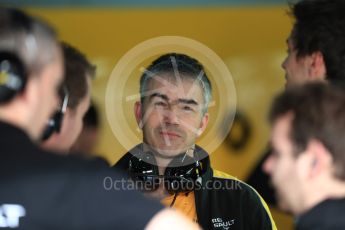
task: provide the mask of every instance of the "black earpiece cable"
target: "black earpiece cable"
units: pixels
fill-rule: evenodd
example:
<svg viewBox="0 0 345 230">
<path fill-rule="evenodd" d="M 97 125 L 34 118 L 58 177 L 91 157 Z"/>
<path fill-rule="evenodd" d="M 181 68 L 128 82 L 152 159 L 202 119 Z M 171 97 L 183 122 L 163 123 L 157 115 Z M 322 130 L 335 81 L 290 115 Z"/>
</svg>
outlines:
<svg viewBox="0 0 345 230">
<path fill-rule="evenodd" d="M 174 196 L 173 200 L 170 205 L 170 208 L 172 208 L 175 203 L 176 199 L 178 195 L 178 192 L 176 192 Z"/>
</svg>

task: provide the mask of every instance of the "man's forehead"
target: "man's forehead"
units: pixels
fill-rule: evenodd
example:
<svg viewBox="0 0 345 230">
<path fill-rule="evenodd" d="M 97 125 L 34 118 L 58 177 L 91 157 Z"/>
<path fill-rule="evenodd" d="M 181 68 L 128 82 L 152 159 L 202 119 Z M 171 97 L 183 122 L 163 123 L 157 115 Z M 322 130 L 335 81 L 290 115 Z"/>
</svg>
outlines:
<svg viewBox="0 0 345 230">
<path fill-rule="evenodd" d="M 172 85 L 178 85 L 179 83 L 188 84 L 193 83 L 195 78 L 195 77 L 181 73 L 157 73 L 150 78 L 149 81 L 150 82 L 154 84 L 160 84 L 169 86 Z"/>
<path fill-rule="evenodd" d="M 286 43 L 289 49 L 294 49 L 295 48 L 294 46 L 293 37 L 292 39 L 291 35 L 286 39 Z"/>
<path fill-rule="evenodd" d="M 156 75 L 157 76 L 150 79 L 146 88 L 147 92 L 148 95 L 152 95 L 154 93 L 161 93 L 166 95 L 177 96 L 195 96 L 199 94 L 202 96 L 202 88 L 199 81 L 197 79 L 196 81 L 190 78 L 179 78 Z"/>
<path fill-rule="evenodd" d="M 294 26 L 290 33 L 286 41 L 286 43 L 287 43 L 292 46 L 294 46 L 294 42 L 296 34 L 296 30 Z"/>
</svg>

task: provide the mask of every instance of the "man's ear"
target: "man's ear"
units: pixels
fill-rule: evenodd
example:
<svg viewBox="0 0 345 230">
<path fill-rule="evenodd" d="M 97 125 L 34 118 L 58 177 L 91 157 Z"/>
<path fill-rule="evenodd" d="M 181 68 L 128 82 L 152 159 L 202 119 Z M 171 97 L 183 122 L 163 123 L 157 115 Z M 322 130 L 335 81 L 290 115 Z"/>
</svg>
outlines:
<svg viewBox="0 0 345 230">
<path fill-rule="evenodd" d="M 142 118 L 142 106 L 141 102 L 137 101 L 136 103 L 135 101 L 134 109 L 135 117 L 138 125 L 140 129 L 143 127 Z"/>
<path fill-rule="evenodd" d="M 200 127 L 199 127 L 197 135 L 200 136 L 201 136 L 201 135 L 205 130 L 207 126 L 209 119 L 209 113 L 205 113 L 202 118 L 201 120 Z"/>
<path fill-rule="evenodd" d="M 311 78 L 311 80 L 325 80 L 327 72 L 326 73 L 326 68 L 323 55 L 320 51 L 317 51 L 308 56 L 309 67 L 308 72 L 308 73 Z"/>
<path fill-rule="evenodd" d="M 307 149 L 309 156 L 310 160 L 309 164 L 310 170 L 310 177 L 313 177 L 320 174 L 329 171 L 331 174 L 332 158 L 332 157 L 330 153 L 326 148 L 320 141 L 316 140 L 310 140 L 308 144 Z"/>
</svg>

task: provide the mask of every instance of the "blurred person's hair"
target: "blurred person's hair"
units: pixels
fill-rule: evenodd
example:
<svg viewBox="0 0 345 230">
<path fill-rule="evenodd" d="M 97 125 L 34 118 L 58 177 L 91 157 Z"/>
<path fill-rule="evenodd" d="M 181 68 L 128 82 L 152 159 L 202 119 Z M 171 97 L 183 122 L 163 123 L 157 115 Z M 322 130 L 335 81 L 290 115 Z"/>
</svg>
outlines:
<svg viewBox="0 0 345 230">
<path fill-rule="evenodd" d="M 63 83 L 63 87 L 66 87 L 69 95 L 69 98 L 67 107 L 73 110 L 77 107 L 82 100 L 87 95 L 89 88 L 88 82 L 88 78 L 90 79 L 94 78 L 95 74 L 96 67 L 90 63 L 84 54 L 83 54 L 75 48 L 68 44 L 62 41 L 62 46 L 64 58 L 65 74 L 65 78 Z M 65 94 L 62 88 L 59 94 L 62 102 Z"/>
<path fill-rule="evenodd" d="M 335 165 L 335 176 L 341 180 L 345 180 L 345 140 L 345 113 L 345 93 L 343 89 L 328 84 L 314 83 L 288 89 L 277 97 L 275 99 L 270 111 L 269 119 L 272 124 L 280 118 L 288 114 L 292 114 L 291 128 L 289 136 L 293 146 L 293 151 L 296 157 L 305 150 L 311 140 L 315 140 L 320 141 L 333 157 L 333 161 Z"/>
<path fill-rule="evenodd" d="M 294 28 L 291 36 L 294 47 L 297 51 L 297 57 L 303 57 L 307 55 L 310 55 L 315 52 L 320 51 L 323 55 L 326 68 L 326 79 L 330 82 L 335 84 L 339 83 L 344 84 L 345 80 L 345 0 L 304 0 L 292 5 L 291 3 L 290 7 L 291 14 L 295 20 Z"/>
<path fill-rule="evenodd" d="M 29 76 L 32 73 L 37 73 L 41 71 L 45 65 L 51 62 L 55 55 L 55 47 L 59 46 L 57 39 L 56 33 L 53 28 L 44 22 L 36 18 L 30 17 L 18 10 L 9 8 L 4 8 L 0 7 L 0 50 L 3 52 L 8 52 L 17 56 L 23 63 Z"/>
<path fill-rule="evenodd" d="M 152 64 L 146 68 L 146 71 L 142 75 L 140 79 L 140 87 L 141 103 L 143 103 L 147 93 L 147 86 L 150 80 L 156 76 L 159 77 L 163 77 L 160 74 L 168 73 L 174 75 L 175 75 L 176 81 L 179 76 L 182 80 L 186 79 L 190 79 L 198 82 L 203 90 L 203 96 L 204 100 L 203 113 L 206 113 L 210 102 L 212 99 L 212 89 L 211 84 L 206 73 L 202 64 L 197 60 L 189 56 L 184 54 L 174 53 L 169 53 L 161 56 L 152 62 Z M 175 72 L 178 71 L 178 73 Z"/>
</svg>

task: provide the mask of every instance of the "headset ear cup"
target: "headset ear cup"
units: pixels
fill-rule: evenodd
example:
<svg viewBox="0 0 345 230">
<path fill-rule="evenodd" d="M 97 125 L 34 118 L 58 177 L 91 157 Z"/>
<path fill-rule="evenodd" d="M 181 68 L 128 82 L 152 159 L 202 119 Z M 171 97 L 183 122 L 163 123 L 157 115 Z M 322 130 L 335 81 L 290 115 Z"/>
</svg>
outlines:
<svg viewBox="0 0 345 230">
<path fill-rule="evenodd" d="M 0 103 L 5 103 L 9 101 L 13 98 L 24 89 L 26 83 L 27 77 L 25 68 L 23 64 L 19 58 L 15 55 L 9 52 L 0 52 Z"/>
<path fill-rule="evenodd" d="M 52 135 L 54 131 L 54 127 L 53 123 L 54 123 L 53 119 L 49 119 L 48 123 L 45 128 L 45 129 L 41 138 L 41 141 L 45 141 Z"/>
<path fill-rule="evenodd" d="M 136 183 L 137 188 L 144 191 L 154 191 L 158 189 L 160 183 L 159 176 L 159 172 L 157 164 L 153 154 L 149 152 L 142 152 L 135 155 L 133 155 L 129 161 L 129 168 L 128 168 L 131 179 L 135 182 L 140 182 L 140 184 Z"/>
<path fill-rule="evenodd" d="M 50 119 L 49 119 L 48 123 L 43 133 L 43 135 L 41 139 L 43 141 L 47 140 L 54 132 L 60 132 L 62 122 L 64 114 L 60 111 L 59 111 L 54 114 L 54 116 Z"/>
</svg>

